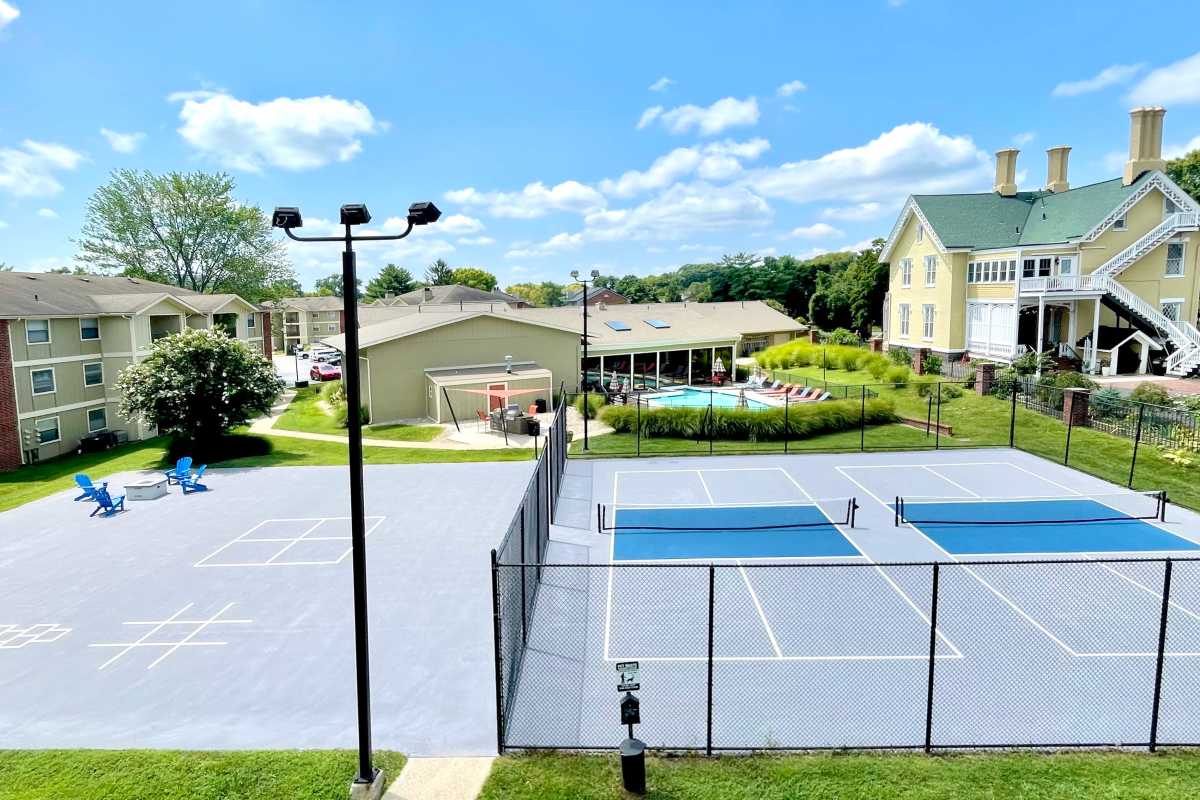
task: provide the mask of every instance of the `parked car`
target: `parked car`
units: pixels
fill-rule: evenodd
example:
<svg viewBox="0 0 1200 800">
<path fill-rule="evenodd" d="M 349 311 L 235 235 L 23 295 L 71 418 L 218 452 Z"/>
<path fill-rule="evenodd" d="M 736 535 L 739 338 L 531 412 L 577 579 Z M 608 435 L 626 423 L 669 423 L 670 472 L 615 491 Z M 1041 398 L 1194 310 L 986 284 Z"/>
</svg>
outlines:
<svg viewBox="0 0 1200 800">
<path fill-rule="evenodd" d="M 333 362 L 335 359 L 340 361 L 341 355 L 340 351 L 324 348 L 322 349 L 315 349 L 312 354 L 313 360 L 320 363 Z"/>
<path fill-rule="evenodd" d="M 336 380 L 341 378 L 341 367 L 326 363 L 314 363 L 310 369 L 310 378 L 315 381 Z"/>
</svg>

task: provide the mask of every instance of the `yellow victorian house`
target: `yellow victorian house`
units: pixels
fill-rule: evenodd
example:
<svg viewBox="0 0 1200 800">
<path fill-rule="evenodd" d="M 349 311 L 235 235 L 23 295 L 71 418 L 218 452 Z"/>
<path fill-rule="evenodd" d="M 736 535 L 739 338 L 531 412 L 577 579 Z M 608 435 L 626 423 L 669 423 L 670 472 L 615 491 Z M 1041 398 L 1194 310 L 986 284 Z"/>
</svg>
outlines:
<svg viewBox="0 0 1200 800">
<path fill-rule="evenodd" d="M 1197 329 L 1200 206 L 1165 174 L 1161 149 L 1164 108 L 1140 108 L 1132 110 L 1129 157 L 1122 177 L 1072 189 L 1068 183 L 1069 146 L 1048 149 L 1048 178 L 1043 190 L 1019 191 L 1016 182 L 1018 150 L 1008 149 L 997 152 L 995 187 L 991 193 L 911 196 L 905 204 L 880 257 L 890 265 L 890 282 L 884 316 L 887 347 L 934 351 L 948 358 L 971 357 L 1007 362 L 1031 349 L 1070 361 L 1089 372 L 1119 373 L 1156 371 L 1183 377 L 1200 371 L 1200 333 Z"/>
</svg>

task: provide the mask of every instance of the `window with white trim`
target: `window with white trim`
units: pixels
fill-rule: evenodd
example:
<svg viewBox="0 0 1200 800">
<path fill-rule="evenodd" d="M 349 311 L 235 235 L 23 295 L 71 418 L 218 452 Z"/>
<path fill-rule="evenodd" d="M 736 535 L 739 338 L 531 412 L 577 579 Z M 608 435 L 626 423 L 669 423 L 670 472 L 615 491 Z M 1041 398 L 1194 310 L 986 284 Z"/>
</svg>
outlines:
<svg viewBox="0 0 1200 800">
<path fill-rule="evenodd" d="M 36 420 L 34 424 L 38 444 L 48 444 L 60 441 L 60 429 L 58 417 L 52 417 Z"/>
<path fill-rule="evenodd" d="M 99 321 L 95 318 L 80 318 L 79 322 L 80 326 L 80 337 L 81 341 L 100 340 L 100 334 Z"/>
<path fill-rule="evenodd" d="M 89 433 L 93 433 L 107 429 L 106 409 L 103 407 L 88 409 L 87 415 L 88 429 Z"/>
<path fill-rule="evenodd" d="M 337 324 L 332 323 L 327 325 L 328 332 L 336 333 L 338 328 Z"/>
<path fill-rule="evenodd" d="M 931 304 L 926 304 L 922 306 L 923 325 L 922 338 L 926 340 L 931 340 L 934 336 L 935 306 Z"/>
<path fill-rule="evenodd" d="M 906 339 L 909 335 L 910 319 L 910 304 L 899 304 L 898 308 L 899 320 L 899 336 Z"/>
<path fill-rule="evenodd" d="M 968 283 L 995 283 L 1010 282 L 1016 279 L 1016 259 L 1008 260 L 982 261 L 968 262 Z"/>
<path fill-rule="evenodd" d="M 56 389 L 55 382 L 55 377 L 53 368 L 39 369 L 31 370 L 30 374 L 32 391 L 32 395 L 39 395 L 55 393 Z"/>
<path fill-rule="evenodd" d="M 257 327 L 257 315 L 253 313 L 247 315 L 247 330 L 251 331 L 255 331 Z"/>
<path fill-rule="evenodd" d="M 50 337 L 49 320 L 45 319 L 28 319 L 26 322 L 26 340 L 27 344 L 35 344 L 50 343 Z"/>
<path fill-rule="evenodd" d="M 1114 221 L 1112 227 L 1113 230 L 1127 230 L 1127 220 L 1125 215 L 1123 215 L 1115 220 Z"/>
<path fill-rule="evenodd" d="M 911 286 L 912 270 L 912 258 L 906 258 L 901 260 L 901 286 L 906 288 Z"/>
<path fill-rule="evenodd" d="M 102 362 L 94 362 L 90 363 L 85 363 L 83 366 L 84 386 L 94 386 L 103 385 L 104 381 L 103 372 L 103 366 Z"/>
<path fill-rule="evenodd" d="M 1183 299 L 1174 298 L 1163 299 L 1160 304 L 1160 309 L 1163 315 L 1174 322 L 1179 322 L 1182 317 Z"/>
<path fill-rule="evenodd" d="M 915 235 L 915 239 L 916 243 L 922 243 L 924 240 L 924 231 L 923 226 L 919 222 L 916 227 Z"/>
<path fill-rule="evenodd" d="M 1164 195 L 1163 199 L 1164 209 L 1163 207 L 1164 218 L 1181 211 L 1171 198 Z"/>
<path fill-rule="evenodd" d="M 933 255 L 927 255 L 924 259 L 925 286 L 931 287 L 936 285 L 937 261 L 937 256 Z"/>
<path fill-rule="evenodd" d="M 1165 276 L 1170 277 L 1179 277 L 1184 275 L 1184 251 L 1185 245 L 1182 243 L 1168 243 L 1165 272 Z"/>
<path fill-rule="evenodd" d="M 1037 265 L 1035 259 L 1023 259 L 1022 277 L 1027 278 L 1032 278 L 1037 276 Z"/>
</svg>

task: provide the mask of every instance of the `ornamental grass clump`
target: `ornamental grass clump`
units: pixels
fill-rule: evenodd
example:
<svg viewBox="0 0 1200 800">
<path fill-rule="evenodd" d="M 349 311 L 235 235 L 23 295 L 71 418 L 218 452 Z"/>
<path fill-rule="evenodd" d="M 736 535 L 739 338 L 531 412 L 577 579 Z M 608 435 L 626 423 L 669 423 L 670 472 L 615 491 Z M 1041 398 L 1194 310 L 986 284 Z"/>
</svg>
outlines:
<svg viewBox="0 0 1200 800">
<path fill-rule="evenodd" d="M 869 398 L 864 407 L 859 399 L 790 404 L 786 412 L 782 407 L 758 410 L 730 408 L 716 408 L 711 411 L 706 407 L 676 407 L 642 408 L 639 416 L 637 408 L 629 406 L 605 406 L 600 413 L 600 419 L 619 433 L 638 433 L 645 438 L 667 438 L 714 439 L 740 441 L 777 441 L 786 438 L 793 440 L 857 428 L 860 424 L 877 425 L 892 423 L 898 420 L 891 401 L 879 398 Z"/>
</svg>

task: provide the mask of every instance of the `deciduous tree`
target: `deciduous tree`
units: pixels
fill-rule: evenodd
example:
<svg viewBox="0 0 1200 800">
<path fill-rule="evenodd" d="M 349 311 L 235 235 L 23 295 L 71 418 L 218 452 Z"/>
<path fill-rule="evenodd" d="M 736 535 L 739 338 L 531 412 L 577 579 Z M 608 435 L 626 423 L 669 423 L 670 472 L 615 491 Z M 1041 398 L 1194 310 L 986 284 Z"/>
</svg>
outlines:
<svg viewBox="0 0 1200 800">
<path fill-rule="evenodd" d="M 481 269 L 472 267 L 463 267 L 452 270 L 450 283 L 458 284 L 475 288 L 484 291 L 493 291 L 499 282 L 494 274 Z"/>
<path fill-rule="evenodd" d="M 389 294 L 398 295 L 407 293 L 416 288 L 414 278 L 408 270 L 389 262 L 376 277 L 367 283 L 365 296 L 369 299 L 380 299 Z"/>
</svg>

